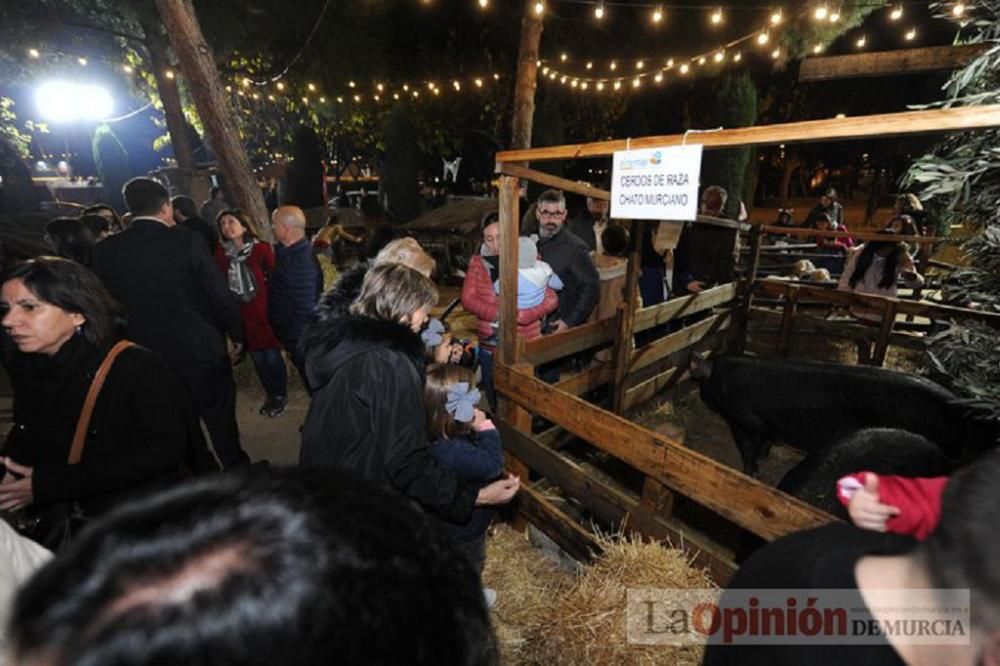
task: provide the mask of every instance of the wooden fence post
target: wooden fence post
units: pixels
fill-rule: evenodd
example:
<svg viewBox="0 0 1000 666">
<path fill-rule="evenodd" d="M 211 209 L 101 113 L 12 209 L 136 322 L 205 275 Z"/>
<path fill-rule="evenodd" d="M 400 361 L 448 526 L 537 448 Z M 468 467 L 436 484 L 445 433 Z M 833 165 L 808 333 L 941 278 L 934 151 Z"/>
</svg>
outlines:
<svg viewBox="0 0 1000 666">
<path fill-rule="evenodd" d="M 633 346 L 633 333 L 636 313 L 638 309 L 638 281 L 641 259 L 641 235 L 647 229 L 643 220 L 634 220 L 631 225 L 627 269 L 624 298 L 617 311 L 617 336 L 614 347 L 614 377 L 612 387 L 612 411 L 617 414 L 621 414 L 623 410 L 627 377 Z"/>
<path fill-rule="evenodd" d="M 784 303 L 781 326 L 776 348 L 777 353 L 783 357 L 788 355 L 790 343 L 790 338 L 792 331 L 797 307 L 797 303 L 799 292 L 798 288 L 790 285 L 788 294 Z"/>
<path fill-rule="evenodd" d="M 877 367 L 882 367 L 885 361 L 891 336 L 895 323 L 897 308 L 897 304 L 895 300 L 886 300 L 884 306 L 881 325 L 873 354 L 872 355 L 871 364 Z"/>
<path fill-rule="evenodd" d="M 744 275 L 742 297 L 739 313 L 737 329 L 737 339 L 733 350 L 740 354 L 745 350 L 748 333 L 748 326 L 750 311 L 752 305 L 753 289 L 759 266 L 763 233 L 759 225 L 753 225 L 749 233 L 750 237 L 749 262 L 746 273 Z"/>
</svg>

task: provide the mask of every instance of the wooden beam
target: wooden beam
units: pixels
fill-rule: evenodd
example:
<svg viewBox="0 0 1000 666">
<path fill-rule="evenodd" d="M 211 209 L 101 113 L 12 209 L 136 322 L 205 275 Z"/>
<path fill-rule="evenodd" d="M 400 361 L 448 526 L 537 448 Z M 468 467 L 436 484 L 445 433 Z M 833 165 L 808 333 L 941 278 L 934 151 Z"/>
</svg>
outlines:
<svg viewBox="0 0 1000 666">
<path fill-rule="evenodd" d="M 823 142 L 926 133 L 968 130 L 1000 126 L 1000 105 L 984 105 L 849 117 L 845 118 L 803 121 L 725 130 L 698 135 L 695 141 L 709 149 L 733 147 L 746 147 L 807 142 Z M 521 150 L 502 151 L 496 155 L 497 162 L 540 161 L 600 157 L 607 157 L 620 150 L 683 145 L 689 141 L 685 134 L 676 134 L 580 144 L 576 144 Z"/>
<path fill-rule="evenodd" d="M 729 283 L 714 287 L 697 294 L 688 295 L 672 299 L 663 303 L 642 309 L 636 313 L 634 331 L 639 332 L 674 320 L 679 317 L 688 316 L 721 305 L 730 301 L 736 296 L 737 288 L 737 283 Z"/>
<path fill-rule="evenodd" d="M 956 317 L 974 319 L 991 326 L 1000 328 L 1000 313 L 982 311 L 921 301 L 916 301 L 850 292 L 799 284 L 795 285 L 789 282 L 781 280 L 765 279 L 754 282 L 754 290 L 764 294 L 786 296 L 793 285 L 804 295 L 839 306 L 863 308 L 880 312 L 885 307 L 884 301 L 895 301 L 897 314 L 921 316 L 933 319 L 944 319 Z"/>
<path fill-rule="evenodd" d="M 563 332 L 539 337 L 524 343 L 524 359 L 536 365 L 560 358 L 613 341 L 615 336 L 617 323 L 615 316 L 607 318 L 575 327 Z"/>
<path fill-rule="evenodd" d="M 820 237 L 829 238 L 850 238 L 856 240 L 894 240 L 900 242 L 920 244 L 933 244 L 943 242 L 965 242 L 969 237 L 936 237 L 897 235 L 889 237 L 876 231 L 862 232 L 822 230 L 800 227 L 781 227 L 769 225 L 762 225 L 754 224 L 753 227 L 759 227 L 764 233 L 778 234 L 792 236 Z"/>
<path fill-rule="evenodd" d="M 914 74 L 932 71 L 956 69 L 964 66 L 987 49 L 988 43 L 967 44 L 917 48 L 834 56 L 811 57 L 802 61 L 799 71 L 799 82 L 809 82 L 868 77 L 879 77 L 904 74 Z"/>
<path fill-rule="evenodd" d="M 610 201 L 610 192 L 587 184 L 559 177 L 516 164 L 504 163 L 497 163 L 496 169 L 497 173 L 520 178 L 551 187 L 600 200 Z"/>
<path fill-rule="evenodd" d="M 795 315 L 794 328 L 796 336 L 813 335 L 843 339 L 854 340 L 865 337 L 871 339 L 871 328 L 846 320 L 838 320 L 830 321 L 805 313 L 799 312 Z M 898 332 L 893 332 L 890 338 L 890 343 L 895 346 L 916 350 L 922 350 L 926 348 L 923 338 L 910 334 Z M 761 318 L 776 322 L 780 322 L 781 315 L 776 312 L 754 307 L 751 314 L 752 319 Z M 772 329 L 756 328 L 751 331 L 754 335 L 771 334 L 780 335 L 780 325 Z"/>
<path fill-rule="evenodd" d="M 630 364 L 630 373 L 656 362 L 667 355 L 692 345 L 711 333 L 724 330 L 730 326 L 733 312 L 729 311 L 717 314 L 655 341 L 632 353 Z"/>
<path fill-rule="evenodd" d="M 517 508 L 528 520 L 548 536 L 563 550 L 579 562 L 586 563 L 592 561 L 593 557 L 602 553 L 603 549 L 592 534 L 579 525 L 575 520 L 556 506 L 537 491 L 529 486 L 522 486 L 517 496 Z"/>
<path fill-rule="evenodd" d="M 505 396 L 563 427 L 586 441 L 726 518 L 765 539 L 771 540 L 788 533 L 829 523 L 833 517 L 803 502 L 693 450 L 663 435 L 649 430 L 561 391 L 509 366 L 497 364 L 495 376 L 495 388 Z"/>
<path fill-rule="evenodd" d="M 565 495 L 578 501 L 602 521 L 614 525 L 625 524 L 628 529 L 650 539 L 669 542 L 672 546 L 681 548 L 691 556 L 694 565 L 708 569 L 714 581 L 723 586 L 735 572 L 736 566 L 729 557 L 688 529 L 670 519 L 651 512 L 631 495 L 616 485 L 590 474 L 575 461 L 539 443 L 536 439 L 512 430 L 504 421 L 498 420 L 497 425 L 506 449 L 510 448 L 535 471 L 560 488 Z"/>
<path fill-rule="evenodd" d="M 519 186 L 516 178 L 503 175 L 500 179 L 499 198 L 499 217 L 501 242 L 500 255 L 500 292 L 498 296 L 500 303 L 500 332 L 498 346 L 498 355 L 501 362 L 511 364 L 518 362 L 517 307 L 517 275 L 520 219 L 519 212 Z"/>
<path fill-rule="evenodd" d="M 641 268 L 642 235 L 646 232 L 645 221 L 635 220 L 631 224 L 624 297 L 617 309 L 617 335 L 613 349 L 614 353 L 614 375 L 612 389 L 611 411 L 620 415 L 623 411 L 626 386 L 626 379 L 629 369 L 631 354 L 634 346 L 633 337 L 636 311 L 638 310 L 638 281 Z"/>
<path fill-rule="evenodd" d="M 613 380 L 613 365 L 609 362 L 600 362 L 599 364 L 584 370 L 558 382 L 554 385 L 561 390 L 574 395 L 579 396 L 589 392 L 606 384 Z"/>
<path fill-rule="evenodd" d="M 788 355 L 791 334 L 793 327 L 799 293 L 799 289 L 791 289 L 784 304 L 783 310 L 781 327 L 777 345 L 777 351 L 778 355 L 783 357 Z"/>
</svg>

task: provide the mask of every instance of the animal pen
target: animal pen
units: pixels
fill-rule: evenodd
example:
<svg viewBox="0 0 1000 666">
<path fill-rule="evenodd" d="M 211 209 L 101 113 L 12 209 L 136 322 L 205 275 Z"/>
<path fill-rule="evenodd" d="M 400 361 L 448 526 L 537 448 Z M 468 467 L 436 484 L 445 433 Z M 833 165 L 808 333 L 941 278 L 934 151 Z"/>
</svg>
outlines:
<svg viewBox="0 0 1000 666">
<path fill-rule="evenodd" d="M 611 156 L 614 151 L 685 144 L 684 134 L 500 152 L 496 159 L 500 176 L 501 272 L 501 317 L 495 387 L 502 400 L 498 421 L 507 453 L 507 468 L 525 480 L 517 504 L 519 516 L 535 524 L 569 554 L 584 562 L 601 549 L 592 532 L 527 482 L 541 477 L 604 524 L 622 525 L 627 532 L 682 548 L 720 584 L 725 584 L 736 568 L 732 556 L 716 543 L 673 516 L 674 496 L 682 496 L 713 514 L 767 541 L 835 520 L 833 516 L 686 446 L 682 442 L 625 419 L 625 412 L 688 379 L 687 370 L 693 352 L 743 351 L 747 344 L 748 326 L 760 323 L 771 337 L 771 354 L 785 355 L 793 336 L 813 334 L 850 338 L 869 336 L 875 347 L 870 363 L 881 366 L 890 345 L 920 345 L 919 333 L 896 331 L 899 316 L 946 320 L 970 316 L 1000 327 L 1000 315 L 927 302 L 839 292 L 824 286 L 759 279 L 765 233 L 789 234 L 789 229 L 749 224 L 740 277 L 734 281 L 650 307 L 638 309 L 639 237 L 644 222 L 632 221 L 624 302 L 615 316 L 530 341 L 516 338 L 517 257 L 519 220 L 518 180 L 522 179 L 607 201 L 610 192 L 527 168 L 530 162 Z M 959 131 L 1000 126 L 1000 106 L 981 106 L 811 121 L 719 131 L 697 137 L 706 150 L 801 142 L 822 142 L 923 133 Z M 569 440 L 580 440 L 641 474 L 641 486 L 628 487 L 584 465 L 564 450 Z M 535 366 L 583 352 L 610 347 L 611 357 L 550 385 L 535 377 Z M 882 313 L 882 324 L 874 329 L 854 323 L 830 321 L 808 314 L 815 307 L 854 306 Z M 635 349 L 633 335 L 664 324 L 692 319 L 698 320 Z M 542 433 L 532 434 L 533 414 L 554 424 Z M 581 397 L 607 386 L 603 404 L 594 404 Z M 929 245 L 942 239 L 896 236 L 898 240 Z M 860 239 L 874 238 L 875 233 L 842 233 Z M 808 235 L 838 234 L 807 229 Z M 696 224 L 720 223 L 701 218 Z"/>
</svg>

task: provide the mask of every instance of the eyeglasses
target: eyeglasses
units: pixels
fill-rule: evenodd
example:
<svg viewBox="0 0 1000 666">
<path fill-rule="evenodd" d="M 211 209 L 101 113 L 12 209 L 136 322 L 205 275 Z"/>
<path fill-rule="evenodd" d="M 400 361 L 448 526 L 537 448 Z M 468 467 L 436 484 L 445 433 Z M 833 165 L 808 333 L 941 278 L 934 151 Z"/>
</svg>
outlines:
<svg viewBox="0 0 1000 666">
<path fill-rule="evenodd" d="M 541 208 L 538 212 L 539 216 L 545 218 L 554 218 L 563 216 L 567 212 L 564 210 L 557 210 L 553 211 L 549 210 L 541 210 Z"/>
</svg>

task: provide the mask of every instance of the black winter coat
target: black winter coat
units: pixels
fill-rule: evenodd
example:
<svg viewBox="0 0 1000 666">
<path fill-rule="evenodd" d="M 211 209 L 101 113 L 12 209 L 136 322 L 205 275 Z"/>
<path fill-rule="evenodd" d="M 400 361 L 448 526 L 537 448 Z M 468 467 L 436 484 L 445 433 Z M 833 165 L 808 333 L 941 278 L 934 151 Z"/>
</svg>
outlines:
<svg viewBox="0 0 1000 666">
<path fill-rule="evenodd" d="M 479 486 L 463 484 L 455 473 L 439 465 L 430 454 L 425 429 L 425 413 L 423 405 L 424 349 L 421 338 L 404 325 L 353 315 L 344 315 L 323 324 L 326 333 L 320 344 L 305 348 L 308 381 L 315 390 L 303 430 L 300 465 L 304 467 L 335 468 L 350 472 L 361 478 L 393 488 L 449 521 L 459 523 L 468 521 L 475 504 Z"/>
<path fill-rule="evenodd" d="M 234 341 L 242 342 L 244 337 L 238 301 L 232 297 L 226 282 L 200 236 L 185 230 L 172 229 L 153 219 L 138 218 L 122 233 L 108 237 L 95 246 L 93 268 L 110 292 L 129 311 L 126 338 L 157 353 L 174 369 L 218 360 L 227 355 L 223 328 Z"/>
<path fill-rule="evenodd" d="M 362 263 L 342 273 L 328 291 L 323 294 L 315 308 L 311 320 L 307 325 L 300 340 L 300 344 L 303 349 L 311 349 L 322 346 L 330 324 L 348 314 L 349 307 L 356 299 L 359 294 L 365 277 L 369 268 L 367 263 Z"/>
<path fill-rule="evenodd" d="M 275 268 L 269 285 L 268 302 L 268 317 L 275 333 L 284 345 L 298 344 L 304 329 L 311 317 L 322 289 L 322 272 L 312 252 L 310 243 L 305 238 L 287 247 L 280 244 L 275 245 Z"/>
<path fill-rule="evenodd" d="M 183 404 L 183 389 L 163 361 L 147 349 L 132 346 L 117 357 L 96 402 L 81 460 L 76 466 L 66 463 L 75 429 L 92 378 L 105 355 L 80 336 L 74 336 L 53 356 L 14 353 L 7 364 L 14 390 L 13 418 L 14 423 L 2 451 L 18 463 L 33 467 L 34 504 L 44 505 L 67 500 L 79 500 L 88 516 L 94 516 L 121 502 L 124 496 L 179 479 L 180 464 L 188 452 L 193 415 Z"/>
<path fill-rule="evenodd" d="M 559 306 L 556 318 L 561 319 L 570 327 L 584 323 L 597 303 L 600 279 L 586 244 L 565 227 L 553 236 L 538 242 L 538 249 L 544 261 L 548 263 L 564 284 L 564 288 L 558 292 Z"/>
</svg>

